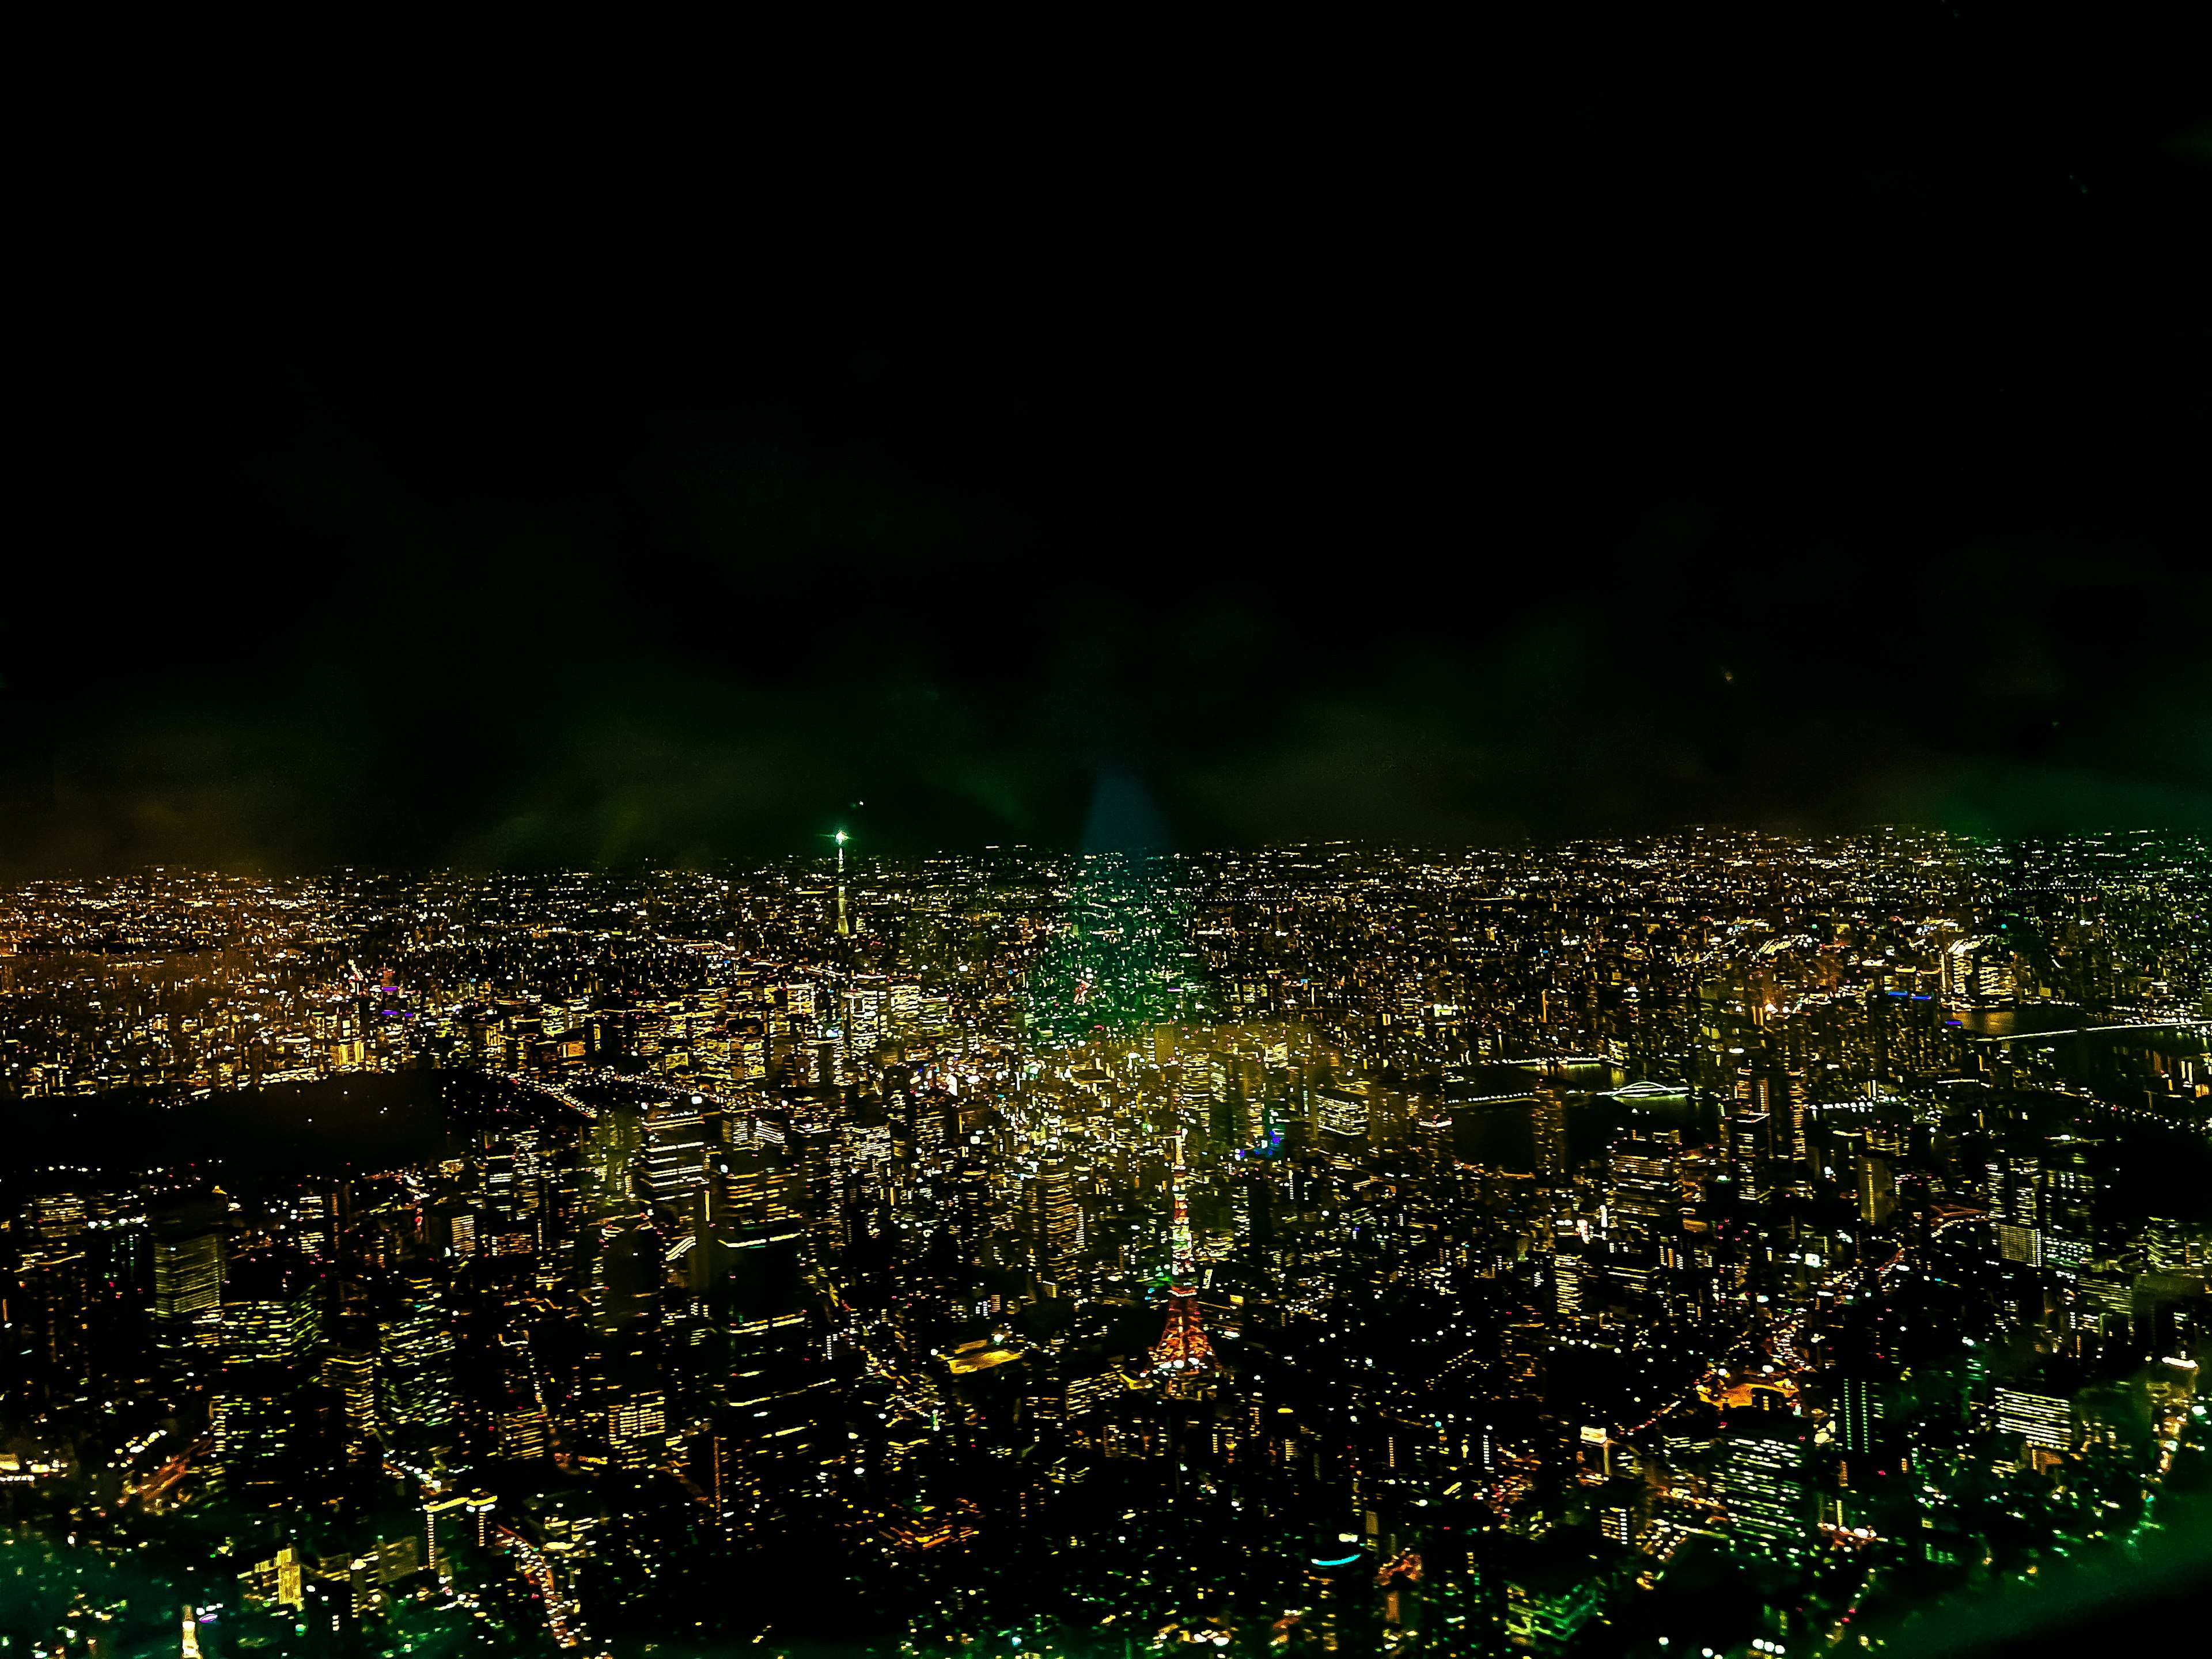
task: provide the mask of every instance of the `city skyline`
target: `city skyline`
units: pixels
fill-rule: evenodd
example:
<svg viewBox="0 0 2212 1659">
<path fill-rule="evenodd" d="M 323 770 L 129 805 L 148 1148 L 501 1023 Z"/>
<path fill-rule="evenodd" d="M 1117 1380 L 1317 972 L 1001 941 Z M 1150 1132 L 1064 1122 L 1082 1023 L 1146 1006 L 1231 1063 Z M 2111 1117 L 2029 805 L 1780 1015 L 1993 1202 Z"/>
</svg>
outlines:
<svg viewBox="0 0 2212 1659">
<path fill-rule="evenodd" d="M 441 35 L 352 94 L 354 52 L 230 52 L 233 76 L 131 70 L 131 43 L 57 60 L 88 85 L 26 146 L 12 394 L 18 522 L 0 598 L 0 1659 L 2033 1659 L 2173 1646 L 2212 1621 L 2212 568 L 2203 258 L 2212 158 L 2198 58 L 2136 18 L 1941 2 L 1811 17 L 1529 10 L 1443 29 L 1090 18 L 1073 51 L 996 21 L 837 21 L 836 43 L 661 33 L 633 70 L 604 28 L 576 73 L 542 23 L 473 76 Z"/>
<path fill-rule="evenodd" d="M 2212 1296 L 2212 862 L 2202 839 L 2138 832 L 2005 844 L 1905 830 L 1820 841 L 1711 830 L 1668 837 L 1471 850 L 1326 843 L 1215 854 L 854 857 L 852 841 L 745 869 L 496 875 L 343 870 L 280 879 L 169 868 L 0 890 L 0 1078 L 15 1138 L 5 1175 L 4 1549 L 30 1582 L 0 1619 L 85 1659 L 146 1659 L 212 1655 L 1111 1653 L 1208 1650 L 1623 1656 L 1827 1655 L 1856 1632 L 1901 1653 L 1966 1620 L 2004 1632 L 2039 1581 L 2095 1617 L 2147 1617 L 2201 1544 L 2212 1462 L 2197 1382 Z"/>
</svg>

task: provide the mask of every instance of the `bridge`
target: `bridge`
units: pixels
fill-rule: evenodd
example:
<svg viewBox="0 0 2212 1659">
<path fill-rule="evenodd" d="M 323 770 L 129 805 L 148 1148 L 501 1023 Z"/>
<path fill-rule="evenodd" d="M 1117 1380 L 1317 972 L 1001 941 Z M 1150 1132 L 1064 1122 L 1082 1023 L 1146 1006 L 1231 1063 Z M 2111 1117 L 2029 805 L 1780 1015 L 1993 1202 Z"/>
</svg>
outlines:
<svg viewBox="0 0 2212 1659">
<path fill-rule="evenodd" d="M 2166 1022 L 2088 1025 L 2050 1030 L 2020 1032 L 2002 1036 L 1978 1036 L 1972 1040 L 1979 1042 L 1995 1044 L 2082 1035 L 2129 1032 L 2191 1031 L 2212 1040 L 2212 1021 L 2199 1019 L 2183 1019 Z"/>
</svg>

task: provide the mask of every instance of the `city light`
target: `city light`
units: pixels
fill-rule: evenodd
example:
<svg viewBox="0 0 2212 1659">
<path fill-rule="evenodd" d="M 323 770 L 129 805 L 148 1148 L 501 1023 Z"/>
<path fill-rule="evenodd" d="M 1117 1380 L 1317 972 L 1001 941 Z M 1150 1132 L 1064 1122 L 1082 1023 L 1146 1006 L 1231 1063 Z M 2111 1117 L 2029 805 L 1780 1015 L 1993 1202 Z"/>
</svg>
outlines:
<svg viewBox="0 0 2212 1659">
<path fill-rule="evenodd" d="M 624 1644 L 785 1650 L 787 1601 L 726 1595 L 727 1582 L 829 1585 L 808 1613 L 885 1651 L 1119 1651 L 1130 1628 L 1165 1648 L 1494 1650 L 1633 1628 L 1674 1574 L 1757 1593 L 1770 1629 L 1723 1650 L 1778 1656 L 1904 1619 L 1900 1583 L 2025 1583 L 2180 1523 L 2203 1483 L 2207 1407 L 2197 1398 L 2212 1255 L 2206 1192 L 2210 864 L 2193 844 L 2105 875 L 2075 842 L 2002 849 L 1927 833 L 1808 842 L 1713 830 L 1659 840 L 1440 853 L 1348 844 L 1173 856 L 866 858 L 836 850 L 749 869 L 527 876 L 348 872 L 281 880 L 204 872 L 22 883 L 0 895 L 0 1047 L 14 1117 L 0 1467 L 9 1556 L 66 1616 L 53 1655 L 103 1620 L 168 1644 L 307 1653 L 336 1637 L 400 1653 L 504 1627 L 586 1659 Z M 158 1605 L 102 1589 L 125 1558 L 179 1588 Z M 2119 919 L 2083 896 L 2159 894 Z"/>
</svg>

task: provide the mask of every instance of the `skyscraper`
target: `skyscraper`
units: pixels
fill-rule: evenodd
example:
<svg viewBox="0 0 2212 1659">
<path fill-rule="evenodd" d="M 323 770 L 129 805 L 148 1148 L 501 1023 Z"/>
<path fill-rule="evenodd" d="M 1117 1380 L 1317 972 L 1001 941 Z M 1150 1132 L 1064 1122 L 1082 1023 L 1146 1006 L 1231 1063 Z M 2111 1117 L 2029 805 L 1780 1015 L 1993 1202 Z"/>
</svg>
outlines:
<svg viewBox="0 0 2212 1659">
<path fill-rule="evenodd" d="M 2087 1154 L 2098 1143 L 2066 1138 L 2057 1142 L 2046 1161 L 2045 1174 L 2045 1221 L 2044 1253 L 2045 1261 L 2064 1272 L 2079 1273 L 2096 1252 L 2098 1185 Z"/>
<path fill-rule="evenodd" d="M 1540 1178 L 1553 1179 L 1565 1176 L 1568 1165 L 1567 1100 L 1564 1089 L 1553 1085 L 1539 1090 L 1532 1115 L 1535 1166 Z"/>
<path fill-rule="evenodd" d="M 28 1344 L 25 1350 L 52 1370 L 58 1382 L 81 1373 L 91 1337 L 94 1278 L 86 1247 L 85 1205 L 77 1194 L 64 1193 L 36 1196 L 24 1211 L 21 1225 L 33 1239 L 18 1258 L 16 1278 L 20 1291 L 14 1310 L 14 1322 Z"/>
<path fill-rule="evenodd" d="M 886 1037 L 887 981 L 880 976 L 868 975 L 843 994 L 843 1021 L 846 1054 L 855 1061 L 873 1051 Z"/>
<path fill-rule="evenodd" d="M 1066 1285 L 1072 1279 L 1079 1263 L 1084 1241 L 1083 1213 L 1066 1154 L 1056 1150 L 1045 1157 L 1034 1187 L 1037 1214 L 1037 1262 L 1040 1277 L 1056 1285 Z"/>
<path fill-rule="evenodd" d="M 378 1405 L 380 1419 L 387 1427 L 404 1424 L 436 1431 L 452 1424 L 453 1411 L 453 1359 L 456 1344 L 441 1295 L 428 1279 L 404 1280 L 395 1301 L 378 1322 Z"/>
<path fill-rule="evenodd" d="M 1845 1453 L 1855 1455 L 1869 1455 L 1881 1448 L 1886 1433 L 1887 1390 L 1880 1365 L 1862 1357 L 1841 1370 L 1833 1385 L 1838 1440 Z"/>
<path fill-rule="evenodd" d="M 322 1379 L 335 1396 L 340 1423 L 339 1437 L 344 1455 L 349 1459 L 364 1458 L 372 1450 L 378 1431 L 375 1392 L 375 1356 L 368 1351 L 341 1347 L 326 1356 L 322 1364 Z"/>
<path fill-rule="evenodd" d="M 217 1456 L 226 1492 L 235 1501 L 274 1504 L 301 1494 L 319 1448 L 307 1393 L 316 1375 L 310 1361 L 322 1331 L 313 1283 L 297 1262 L 271 1256 L 246 1258 L 221 1305 L 222 1367 L 210 1408 Z"/>
<path fill-rule="evenodd" d="M 1807 1132 L 1809 1105 L 1808 1086 L 1803 1066 L 1796 1066 L 1786 1072 L 1781 1101 L 1784 1130 L 1784 1144 L 1777 1152 L 1802 1170 L 1811 1162 Z"/>
<path fill-rule="evenodd" d="M 1767 1163 L 1770 1155 L 1771 1124 L 1771 1115 L 1764 1111 L 1739 1112 L 1730 1121 L 1730 1152 L 1734 1165 L 1734 1180 L 1738 1195 L 1749 1202 L 1761 1202 L 1769 1195 Z"/>
<path fill-rule="evenodd" d="M 1889 1164 L 1884 1158 L 1871 1152 L 1863 1152 L 1858 1158 L 1857 1192 L 1861 1218 L 1868 1226 L 1881 1226 L 1887 1222 L 1895 1207 L 1895 1186 Z"/>
<path fill-rule="evenodd" d="M 1658 1141 L 1638 1141 L 1613 1151 L 1609 1160 L 1609 1181 L 1607 1194 L 1610 1230 L 1618 1243 L 1652 1242 L 1672 1237 L 1679 1233 L 1680 1185 L 1674 1162 L 1676 1146 Z"/>
<path fill-rule="evenodd" d="M 2026 1386 L 1997 1386 L 1995 1394 L 1995 1421 L 1999 1433 L 2021 1437 L 2029 1452 L 2063 1453 L 2071 1448 L 2074 1436 L 2072 1401 L 2065 1392 L 2045 1382 L 2040 1389 L 2032 1384 Z"/>
<path fill-rule="evenodd" d="M 649 1201 L 689 1218 L 691 1194 L 703 1182 L 707 1131 L 696 1095 L 654 1104 L 645 1120 L 645 1182 Z"/>
<path fill-rule="evenodd" d="M 220 1313 L 225 1262 L 224 1239 L 220 1229 L 222 1210 L 219 1200 L 204 1200 L 174 1205 L 153 1215 L 153 1318 L 158 1342 L 173 1349 L 195 1346 L 214 1346 L 220 1338 Z"/>
<path fill-rule="evenodd" d="M 1803 1474 L 1809 1432 L 1801 1419 L 1790 1413 L 1760 1413 L 1754 1422 L 1729 1425 L 1719 1480 L 1736 1549 L 1744 1554 L 1774 1559 L 1793 1557 L 1807 1549 L 1812 1516 L 1811 1496 Z"/>
</svg>

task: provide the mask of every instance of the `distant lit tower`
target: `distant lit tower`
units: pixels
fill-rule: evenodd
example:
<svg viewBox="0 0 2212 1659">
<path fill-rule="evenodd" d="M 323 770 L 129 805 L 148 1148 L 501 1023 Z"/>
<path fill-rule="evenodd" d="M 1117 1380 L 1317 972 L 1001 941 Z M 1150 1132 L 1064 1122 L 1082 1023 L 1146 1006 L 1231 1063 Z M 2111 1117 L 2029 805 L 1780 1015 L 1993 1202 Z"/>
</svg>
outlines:
<svg viewBox="0 0 2212 1659">
<path fill-rule="evenodd" d="M 1176 1135 L 1171 1182 L 1172 1209 L 1171 1243 L 1174 1261 L 1167 1318 L 1162 1336 L 1152 1349 L 1152 1371 L 1170 1384 L 1211 1370 L 1213 1356 L 1197 1304 L 1194 1249 L 1183 1182 L 1188 1171 L 1184 1163 L 1182 1136 Z"/>
<path fill-rule="evenodd" d="M 837 869 L 836 890 L 836 933 L 842 936 L 849 935 L 851 930 L 848 915 L 845 861 L 845 847 L 849 838 L 846 831 L 841 829 L 835 832 L 833 838 L 836 847 Z"/>
</svg>

